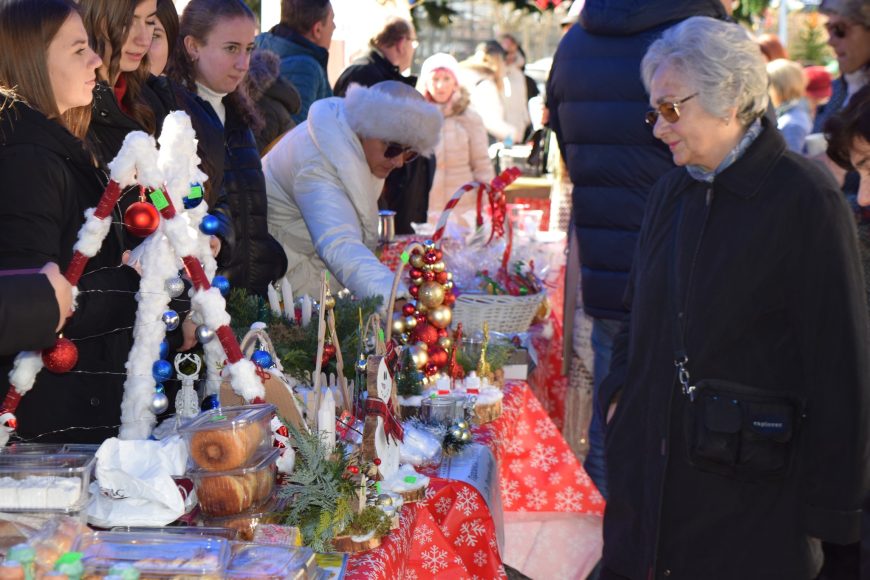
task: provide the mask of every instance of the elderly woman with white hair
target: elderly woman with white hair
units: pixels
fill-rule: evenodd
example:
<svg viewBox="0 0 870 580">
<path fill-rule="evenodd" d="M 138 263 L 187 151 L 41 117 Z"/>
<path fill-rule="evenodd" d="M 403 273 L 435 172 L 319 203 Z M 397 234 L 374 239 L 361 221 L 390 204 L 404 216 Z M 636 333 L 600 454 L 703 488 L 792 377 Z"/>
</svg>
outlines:
<svg viewBox="0 0 870 580">
<path fill-rule="evenodd" d="M 866 309 L 853 220 L 835 184 L 824 171 L 788 150 L 781 135 L 764 116 L 768 98 L 765 65 L 756 45 L 739 25 L 697 16 L 670 28 L 650 47 L 641 65 L 652 108 L 646 117 L 656 137 L 666 143 L 677 166 L 652 188 L 627 293 L 630 313 L 615 346 L 610 375 L 602 385 L 598 403 L 605 409 L 617 402 L 605 434 L 610 497 L 605 512 L 602 578 L 815 579 L 822 565 L 819 539 L 844 544 L 858 540 L 861 503 L 867 491 L 868 397 L 870 390 Z"/>
<path fill-rule="evenodd" d="M 308 118 L 280 140 L 262 160 L 268 198 L 268 231 L 282 244 L 288 259 L 287 278 L 296 292 L 317 295 L 322 271 L 328 270 L 337 282 L 359 296 L 382 295 L 387 303 L 394 275 L 373 253 L 378 241 L 378 202 L 387 174 L 420 155 L 430 155 L 438 140 L 443 120 L 440 111 L 413 88 L 397 81 L 385 81 L 368 88 L 352 84 L 345 98 L 332 97 L 315 102 L 308 113 Z"/>
</svg>

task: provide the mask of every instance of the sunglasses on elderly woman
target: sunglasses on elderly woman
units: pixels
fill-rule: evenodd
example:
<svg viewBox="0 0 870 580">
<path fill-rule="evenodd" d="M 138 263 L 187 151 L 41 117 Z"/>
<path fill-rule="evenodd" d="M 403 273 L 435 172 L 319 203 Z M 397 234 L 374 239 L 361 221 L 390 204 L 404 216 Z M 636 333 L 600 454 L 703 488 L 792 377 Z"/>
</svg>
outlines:
<svg viewBox="0 0 870 580">
<path fill-rule="evenodd" d="M 655 125 L 660 114 L 668 123 L 676 123 L 680 118 L 679 105 L 684 103 L 697 96 L 697 92 L 689 96 L 674 102 L 665 102 L 661 103 L 655 108 L 648 111 L 645 115 L 645 120 L 648 125 L 653 126 Z"/>
<path fill-rule="evenodd" d="M 403 155 L 403 163 L 409 163 L 418 157 L 418 153 L 410 148 L 412 147 L 406 147 L 400 144 L 393 142 L 388 142 L 383 156 L 388 159 L 393 159 L 399 155 Z"/>
</svg>

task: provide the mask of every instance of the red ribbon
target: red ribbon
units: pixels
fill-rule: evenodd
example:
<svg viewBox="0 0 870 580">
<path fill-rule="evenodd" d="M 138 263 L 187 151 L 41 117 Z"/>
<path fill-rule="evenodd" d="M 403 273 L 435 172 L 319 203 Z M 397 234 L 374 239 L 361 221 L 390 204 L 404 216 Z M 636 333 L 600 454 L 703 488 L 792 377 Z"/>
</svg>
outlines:
<svg viewBox="0 0 870 580">
<path fill-rule="evenodd" d="M 387 437 L 391 437 L 397 441 L 403 441 L 403 428 L 400 422 L 396 418 L 390 404 L 385 403 L 382 399 L 371 397 L 366 400 L 365 410 L 367 415 L 371 414 L 383 419 L 385 432 Z"/>
</svg>

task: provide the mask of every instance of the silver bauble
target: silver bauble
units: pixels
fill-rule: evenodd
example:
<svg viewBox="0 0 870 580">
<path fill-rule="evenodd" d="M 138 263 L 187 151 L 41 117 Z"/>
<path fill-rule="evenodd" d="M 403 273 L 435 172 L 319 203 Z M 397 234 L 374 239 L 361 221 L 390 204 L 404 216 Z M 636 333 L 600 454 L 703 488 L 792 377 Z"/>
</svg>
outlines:
<svg viewBox="0 0 870 580">
<path fill-rule="evenodd" d="M 454 425 L 459 428 L 465 430 L 469 429 L 469 425 L 467 421 L 463 420 L 460 420 L 456 422 L 455 421 Z"/>
<path fill-rule="evenodd" d="M 377 498 L 377 504 L 381 506 L 393 506 L 393 498 L 389 494 L 381 493 Z"/>
<path fill-rule="evenodd" d="M 205 344 L 211 341 L 215 336 L 215 331 L 205 325 L 200 325 L 196 327 L 195 334 L 197 341 L 202 344 Z"/>
<path fill-rule="evenodd" d="M 168 409 L 169 404 L 169 400 L 165 393 L 161 392 L 155 392 L 151 402 L 151 411 L 156 415 L 160 415 Z"/>
<path fill-rule="evenodd" d="M 162 322 L 166 325 L 166 330 L 170 332 L 176 330 L 180 323 L 180 317 L 176 311 L 172 310 L 168 310 L 163 313 L 161 318 Z"/>
<path fill-rule="evenodd" d="M 417 319 L 414 315 L 405 317 L 404 322 L 406 330 L 407 329 L 414 329 L 417 325 Z"/>
<path fill-rule="evenodd" d="M 171 298 L 176 298 L 180 296 L 184 292 L 185 286 L 184 282 L 179 276 L 174 278 L 170 278 L 165 281 L 165 289 Z"/>
</svg>

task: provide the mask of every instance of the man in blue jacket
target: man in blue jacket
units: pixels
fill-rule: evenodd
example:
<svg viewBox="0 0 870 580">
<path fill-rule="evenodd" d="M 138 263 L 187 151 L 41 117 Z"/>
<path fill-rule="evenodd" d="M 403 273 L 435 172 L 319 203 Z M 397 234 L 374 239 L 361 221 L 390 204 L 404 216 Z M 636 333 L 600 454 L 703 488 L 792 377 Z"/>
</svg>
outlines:
<svg viewBox="0 0 870 580">
<path fill-rule="evenodd" d="M 274 51 L 280 58 L 280 74 L 295 86 L 301 97 L 301 107 L 298 113 L 292 116 L 296 125 L 306 120 L 309 108 L 314 101 L 333 96 L 327 75 L 328 50 L 335 30 L 334 13 L 330 0 L 281 0 L 281 21 L 269 31 L 259 35 L 256 40 L 257 48 Z"/>
<path fill-rule="evenodd" d="M 579 254 L 570 258 L 581 262 L 583 310 L 593 318 L 592 347 L 594 354 L 594 400 L 589 452 L 584 467 L 606 499 L 607 493 L 604 455 L 604 410 L 597 403 L 598 387 L 608 372 L 613 341 L 624 313 L 623 297 L 648 193 L 655 180 L 674 167 L 668 148 L 654 138 L 643 118 L 650 105 L 640 77 L 640 62 L 649 45 L 667 28 L 691 16 L 728 17 L 723 0 L 586 0 L 578 22 L 564 36 L 555 55 L 547 87 L 550 126 L 555 132 L 573 184 L 573 223 L 579 243 Z"/>
</svg>

